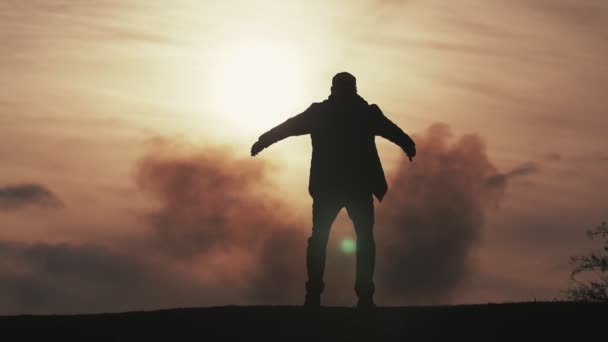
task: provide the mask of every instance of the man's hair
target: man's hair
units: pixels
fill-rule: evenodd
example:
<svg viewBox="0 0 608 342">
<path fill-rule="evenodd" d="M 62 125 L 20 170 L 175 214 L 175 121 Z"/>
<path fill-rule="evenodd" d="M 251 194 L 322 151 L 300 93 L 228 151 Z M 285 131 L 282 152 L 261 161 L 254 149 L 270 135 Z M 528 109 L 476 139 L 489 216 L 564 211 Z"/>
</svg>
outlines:
<svg viewBox="0 0 608 342">
<path fill-rule="evenodd" d="M 356 82 L 356 78 L 351 74 L 347 72 L 340 72 L 335 75 L 332 79 L 332 93 L 350 93 L 357 94 Z"/>
</svg>

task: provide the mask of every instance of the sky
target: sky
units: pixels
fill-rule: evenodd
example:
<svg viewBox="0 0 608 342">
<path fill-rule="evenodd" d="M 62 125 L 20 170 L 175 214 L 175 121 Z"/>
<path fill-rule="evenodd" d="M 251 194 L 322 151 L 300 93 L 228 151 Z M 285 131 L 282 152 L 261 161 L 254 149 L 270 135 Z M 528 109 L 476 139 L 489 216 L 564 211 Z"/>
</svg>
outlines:
<svg viewBox="0 0 608 342">
<path fill-rule="evenodd" d="M 359 93 L 416 140 L 418 155 L 411 164 L 397 146 L 376 138 L 390 191 L 381 203 L 376 202 L 377 302 L 381 305 L 423 305 L 552 300 L 571 284 L 569 259 L 598 247 L 586 239 L 585 231 L 608 219 L 605 170 L 608 165 L 608 100 L 605 95 L 608 84 L 608 3 L 600 0 L 323 1 L 61 0 L 0 1 L 0 314 L 102 312 L 190 306 L 273 304 L 301 304 L 304 294 L 306 241 L 311 229 L 311 203 L 307 190 L 311 146 L 308 137 L 289 138 L 252 158 L 248 150 L 260 134 L 328 96 L 332 75 L 345 70 L 357 76 Z M 354 255 L 346 246 L 355 237 L 351 222 L 343 211 L 333 226 L 329 245 L 324 304 L 353 305 Z"/>
</svg>

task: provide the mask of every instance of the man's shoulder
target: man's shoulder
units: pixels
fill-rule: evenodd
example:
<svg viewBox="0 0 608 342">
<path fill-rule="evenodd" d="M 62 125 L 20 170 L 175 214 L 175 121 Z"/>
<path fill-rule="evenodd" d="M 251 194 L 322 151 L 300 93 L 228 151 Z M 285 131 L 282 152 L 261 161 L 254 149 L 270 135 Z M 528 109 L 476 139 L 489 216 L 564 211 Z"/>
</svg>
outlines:
<svg viewBox="0 0 608 342">
<path fill-rule="evenodd" d="M 328 110 L 332 109 L 331 101 L 327 99 L 319 102 L 313 102 L 306 110 L 306 112 L 314 112 L 319 113 Z M 370 104 L 363 100 L 360 104 L 370 112 L 374 114 L 382 114 L 382 111 L 378 105 L 374 103 Z"/>
<path fill-rule="evenodd" d="M 368 105 L 368 106 L 371 111 L 382 112 L 379 106 L 379 105 L 376 104 L 376 103 L 372 103 Z"/>
<path fill-rule="evenodd" d="M 311 103 L 310 107 L 308 108 L 318 109 L 328 105 L 329 101 L 325 100 L 319 102 L 315 102 Z"/>
<path fill-rule="evenodd" d="M 311 103 L 307 109 L 306 108 L 305 112 L 310 114 L 319 113 L 327 109 L 329 104 L 327 100 L 324 101 Z"/>
<path fill-rule="evenodd" d="M 368 109 L 369 113 L 373 115 L 374 116 L 384 116 L 383 112 L 382 111 L 378 105 L 374 103 L 370 104 L 369 103 Z"/>
</svg>

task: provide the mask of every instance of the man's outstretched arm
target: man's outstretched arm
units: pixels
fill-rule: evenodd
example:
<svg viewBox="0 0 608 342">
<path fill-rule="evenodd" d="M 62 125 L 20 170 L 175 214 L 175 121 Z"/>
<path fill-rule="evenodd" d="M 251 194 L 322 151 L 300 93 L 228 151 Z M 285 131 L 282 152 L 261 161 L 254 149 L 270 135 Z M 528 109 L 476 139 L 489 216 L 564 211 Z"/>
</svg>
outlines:
<svg viewBox="0 0 608 342">
<path fill-rule="evenodd" d="M 411 161 L 416 154 L 415 142 L 405 132 L 389 119 L 385 116 L 377 105 L 374 104 L 370 106 L 375 119 L 375 124 L 376 134 L 396 144 L 402 148 Z"/>
<path fill-rule="evenodd" d="M 264 149 L 277 142 L 289 137 L 294 136 L 309 134 L 311 129 L 312 115 L 316 108 L 316 104 L 313 104 L 305 111 L 289 119 L 261 135 L 251 148 L 251 155 L 255 156 Z"/>
</svg>

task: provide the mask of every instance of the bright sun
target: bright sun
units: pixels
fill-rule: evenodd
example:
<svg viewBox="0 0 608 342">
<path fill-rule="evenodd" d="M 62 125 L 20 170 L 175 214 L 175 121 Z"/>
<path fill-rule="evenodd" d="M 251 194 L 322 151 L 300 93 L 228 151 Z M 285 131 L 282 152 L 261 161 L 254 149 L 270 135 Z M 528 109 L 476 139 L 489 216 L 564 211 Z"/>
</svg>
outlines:
<svg viewBox="0 0 608 342">
<path fill-rule="evenodd" d="M 296 52 L 288 48 L 261 42 L 250 42 L 236 47 L 228 52 L 223 58 L 217 71 L 215 90 L 216 112 L 220 114 L 227 123 L 243 129 L 250 129 L 254 130 L 267 129 L 298 113 L 292 113 L 302 101 L 300 64 Z"/>
</svg>

